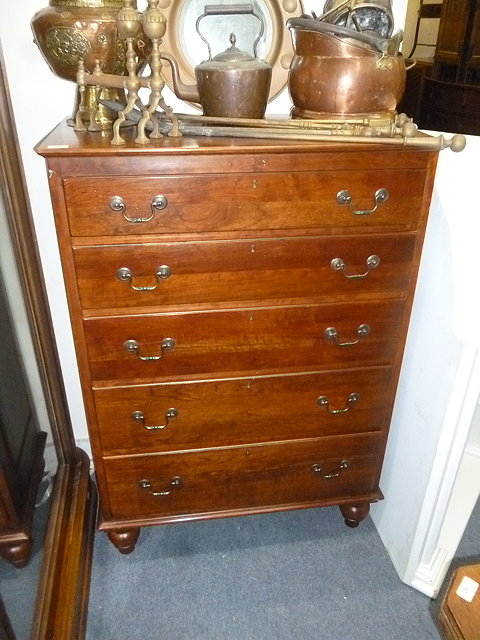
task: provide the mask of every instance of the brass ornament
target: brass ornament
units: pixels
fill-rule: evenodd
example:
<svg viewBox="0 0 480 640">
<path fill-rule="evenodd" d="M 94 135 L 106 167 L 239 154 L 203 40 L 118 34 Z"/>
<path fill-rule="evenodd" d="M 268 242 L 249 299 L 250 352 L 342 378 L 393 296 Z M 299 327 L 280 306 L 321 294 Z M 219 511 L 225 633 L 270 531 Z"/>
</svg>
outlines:
<svg viewBox="0 0 480 640">
<path fill-rule="evenodd" d="M 118 75 L 126 75 L 125 58 L 126 47 L 125 41 L 119 38 L 116 21 L 117 15 L 122 7 L 122 0 L 50 0 L 49 5 L 36 13 L 32 18 L 31 25 L 35 42 L 52 72 L 60 78 L 75 82 L 79 63 L 82 59 L 87 70 L 93 70 L 97 59 L 103 72 Z M 115 114 L 102 105 L 96 113 L 96 126 L 101 129 L 111 127 Z M 117 89 L 106 89 L 101 91 L 101 99 L 125 102 L 124 92 Z M 134 48 L 143 65 L 148 49 L 140 37 L 134 44 Z M 87 89 L 85 97 L 86 104 L 92 104 L 98 101 L 99 96 L 94 93 L 91 87 Z M 73 113 L 78 111 L 79 95 L 76 89 Z"/>
<path fill-rule="evenodd" d="M 70 8 L 75 8 L 106 9 L 112 9 L 118 11 L 122 6 L 122 0 L 50 0 L 49 6 L 53 7 Z"/>
<path fill-rule="evenodd" d="M 78 64 L 79 60 L 84 59 L 89 53 L 91 49 L 91 45 L 88 39 L 84 33 L 75 28 L 65 27 L 51 27 L 45 34 L 45 44 L 50 56 L 60 64 L 65 66 Z"/>
</svg>

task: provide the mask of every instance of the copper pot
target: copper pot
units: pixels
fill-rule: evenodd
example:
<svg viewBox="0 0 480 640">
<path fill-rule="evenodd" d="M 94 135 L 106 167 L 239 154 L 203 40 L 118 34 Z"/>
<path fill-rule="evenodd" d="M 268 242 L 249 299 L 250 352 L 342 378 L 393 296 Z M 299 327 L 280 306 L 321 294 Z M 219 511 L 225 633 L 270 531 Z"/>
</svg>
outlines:
<svg viewBox="0 0 480 640">
<path fill-rule="evenodd" d="M 323 29 L 296 28 L 294 24 L 290 24 L 295 53 L 289 72 L 288 85 L 294 107 L 293 114 L 302 117 L 321 117 L 325 114 L 355 115 L 386 112 L 395 110 L 403 95 L 406 81 L 406 68 L 402 54 L 388 55 L 388 41 L 379 41 L 378 47 L 367 38 L 350 37 L 335 35 Z"/>
</svg>

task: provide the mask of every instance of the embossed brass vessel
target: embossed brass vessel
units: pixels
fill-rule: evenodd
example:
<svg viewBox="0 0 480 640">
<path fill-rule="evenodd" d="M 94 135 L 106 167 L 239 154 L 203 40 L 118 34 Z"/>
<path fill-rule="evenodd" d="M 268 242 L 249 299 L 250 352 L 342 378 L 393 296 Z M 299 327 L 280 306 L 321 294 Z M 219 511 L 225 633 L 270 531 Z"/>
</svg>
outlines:
<svg viewBox="0 0 480 640">
<path fill-rule="evenodd" d="M 100 61 L 100 66 L 103 72 L 126 76 L 125 57 L 126 45 L 124 39 L 119 38 L 116 20 L 119 12 L 122 8 L 122 0 L 49 0 L 49 6 L 37 12 L 32 18 L 31 25 L 35 41 L 49 67 L 54 74 L 64 79 L 75 82 L 79 61 L 83 59 L 86 70 L 93 71 L 96 59 Z M 117 89 L 102 89 L 101 99 L 125 101 L 124 91 Z M 104 107 L 97 116 L 98 125 L 105 128 L 111 126 L 112 114 Z M 143 59 L 147 53 L 140 33 L 136 41 L 136 53 Z M 87 89 L 92 94 L 86 97 L 87 102 L 94 101 L 94 87 Z M 136 0 L 131 0 L 128 4 L 136 11 Z M 78 94 L 73 112 L 77 111 Z"/>
</svg>

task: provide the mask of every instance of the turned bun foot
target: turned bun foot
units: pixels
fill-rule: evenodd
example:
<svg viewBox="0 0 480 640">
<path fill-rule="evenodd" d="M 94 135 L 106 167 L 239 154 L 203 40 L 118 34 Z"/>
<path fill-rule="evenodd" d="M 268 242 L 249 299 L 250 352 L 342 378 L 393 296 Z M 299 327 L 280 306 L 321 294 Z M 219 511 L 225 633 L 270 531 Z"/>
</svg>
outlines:
<svg viewBox="0 0 480 640">
<path fill-rule="evenodd" d="M 123 554 L 130 554 L 134 549 L 140 533 L 140 528 L 133 528 L 126 530 L 116 530 L 108 531 L 107 534 L 109 539 L 116 548 Z"/>
<path fill-rule="evenodd" d="M 370 504 L 367 502 L 363 503 L 355 504 L 345 504 L 339 505 L 340 510 L 344 518 L 345 524 L 350 527 L 353 528 L 357 527 L 362 520 L 368 515 L 370 508 Z"/>
<path fill-rule="evenodd" d="M 33 541 L 30 539 L 0 546 L 0 554 L 4 559 L 17 568 L 22 568 L 26 566 L 29 560 L 32 551 Z"/>
</svg>

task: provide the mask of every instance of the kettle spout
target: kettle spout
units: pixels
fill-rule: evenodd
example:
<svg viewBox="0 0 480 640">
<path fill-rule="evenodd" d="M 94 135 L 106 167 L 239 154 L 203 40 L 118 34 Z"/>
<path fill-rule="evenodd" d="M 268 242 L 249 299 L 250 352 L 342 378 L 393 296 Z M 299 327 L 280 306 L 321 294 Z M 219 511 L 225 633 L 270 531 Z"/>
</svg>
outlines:
<svg viewBox="0 0 480 640">
<path fill-rule="evenodd" d="M 169 53 L 161 52 L 161 58 L 169 63 L 172 69 L 172 75 L 174 94 L 181 99 L 190 102 L 200 103 L 200 98 L 197 85 L 188 85 L 183 83 L 180 77 L 179 68 L 177 62 Z"/>
</svg>

